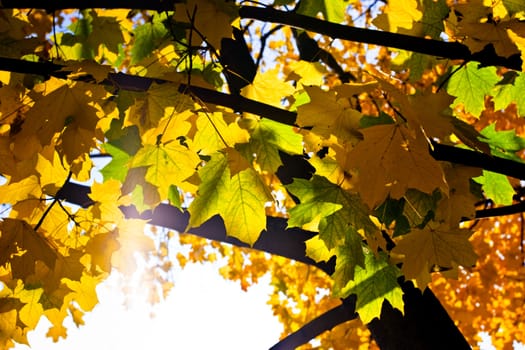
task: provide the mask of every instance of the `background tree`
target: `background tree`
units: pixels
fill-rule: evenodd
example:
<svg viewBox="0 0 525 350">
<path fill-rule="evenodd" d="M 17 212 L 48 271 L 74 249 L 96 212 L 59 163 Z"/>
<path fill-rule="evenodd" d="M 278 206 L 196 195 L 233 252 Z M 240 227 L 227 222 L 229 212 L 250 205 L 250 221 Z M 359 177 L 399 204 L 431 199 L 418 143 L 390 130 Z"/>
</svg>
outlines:
<svg viewBox="0 0 525 350">
<path fill-rule="evenodd" d="M 275 1 L 268 4 L 207 0 L 131 2 L 95 1 L 76 9 L 74 3 L 3 0 L 0 21 L 0 121 L 0 171 L 4 179 L 0 194 L 6 210 L 0 223 L 1 343 L 4 348 L 26 341 L 26 335 L 44 315 L 53 325 L 48 334 L 56 340 L 66 335 L 62 322 L 69 315 L 80 325 L 82 314 L 97 305 L 95 288 L 114 268 L 124 273 L 133 272 L 137 252 L 150 261 L 153 299 L 168 292 L 172 282 L 167 275 L 173 263 L 213 260 L 218 253 L 229 259 L 221 272 L 245 288 L 269 271 L 276 291 L 269 301 L 286 328 L 275 349 L 294 348 L 317 336 L 323 348 L 368 347 L 371 341 L 383 348 L 467 348 L 478 341 L 479 331 L 487 331 L 498 348 L 512 347 L 512 341 L 524 341 L 523 313 L 524 251 L 522 164 L 523 74 L 525 38 L 525 6 L 518 2 L 391 0 L 386 3 L 359 1 Z M 90 182 L 95 158 L 111 158 L 102 170 L 103 182 Z M 189 255 L 170 255 L 169 242 L 175 239 L 192 246 Z M 193 234 L 174 235 L 155 226 Z"/>
</svg>

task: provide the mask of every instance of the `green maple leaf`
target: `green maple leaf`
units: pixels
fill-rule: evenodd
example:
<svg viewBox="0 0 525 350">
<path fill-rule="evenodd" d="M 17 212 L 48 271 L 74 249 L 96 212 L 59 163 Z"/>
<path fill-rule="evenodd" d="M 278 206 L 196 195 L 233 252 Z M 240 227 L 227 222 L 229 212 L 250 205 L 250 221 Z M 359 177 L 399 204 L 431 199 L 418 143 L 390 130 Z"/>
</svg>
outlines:
<svg viewBox="0 0 525 350">
<path fill-rule="evenodd" d="M 510 79 L 509 83 L 498 85 L 496 87 L 496 91 L 493 93 L 494 107 L 497 111 L 505 108 L 510 104 L 514 102 L 518 109 L 519 115 L 525 115 L 525 94 L 522 92 L 525 91 L 525 73 L 512 71 L 505 75 L 504 80 Z"/>
<path fill-rule="evenodd" d="M 130 168 L 148 166 L 145 176 L 145 180 L 151 184 L 157 186 L 162 199 L 167 199 L 172 184 L 178 185 L 195 173 L 198 163 L 201 161 L 197 154 L 174 140 L 162 144 L 156 145 L 147 144 L 139 150 L 130 162 Z"/>
<path fill-rule="evenodd" d="M 423 0 L 423 8 L 424 8 L 422 20 L 421 21 L 423 25 L 423 33 L 429 36 L 434 39 L 438 39 L 444 29 L 443 20 L 448 16 L 450 9 L 447 5 L 445 0 L 440 0 L 436 1 L 432 0 Z"/>
<path fill-rule="evenodd" d="M 502 0 L 502 2 L 505 7 L 509 13 L 511 15 L 512 15 L 525 12 L 525 3 L 521 0 Z"/>
<path fill-rule="evenodd" d="M 99 45 L 103 44 L 107 49 L 118 54 L 120 44 L 124 42 L 124 39 L 120 25 L 115 17 L 99 17 L 96 12 L 92 11 L 82 11 L 82 18 L 71 24 L 68 28 L 71 32 L 62 34 L 60 38 L 60 45 L 71 47 L 67 49 L 61 48 L 68 58 L 77 59 L 93 59 L 98 49 Z"/>
<path fill-rule="evenodd" d="M 139 62 L 150 55 L 155 49 L 159 48 L 162 43 L 166 41 L 170 34 L 163 22 L 165 15 L 155 15 L 152 21 L 148 22 L 136 27 L 134 33 L 135 37 L 135 41 L 131 49 L 131 64 L 135 64 Z"/>
<path fill-rule="evenodd" d="M 367 266 L 365 260 L 363 253 L 363 248 L 362 237 L 356 232 L 354 228 L 351 227 L 346 229 L 354 232 L 350 234 L 347 233 L 344 244 L 339 246 L 335 249 L 336 253 L 336 264 L 334 273 L 331 275 L 334 280 L 333 294 L 339 297 L 344 297 L 348 296 L 344 288 L 350 281 L 354 280 L 357 267 L 363 268 Z"/>
<path fill-rule="evenodd" d="M 478 117 L 484 109 L 484 100 L 486 95 L 491 95 L 493 89 L 500 79 L 496 72 L 496 67 L 494 66 L 479 68 L 479 63 L 475 62 L 469 62 L 454 73 L 450 78 L 447 84 L 447 92 L 456 98 L 451 106 L 455 106 L 462 103 L 466 111 Z"/>
<path fill-rule="evenodd" d="M 482 140 L 489 144 L 492 155 L 508 159 L 522 163 L 522 159 L 515 154 L 517 152 L 525 148 L 525 139 L 517 135 L 515 130 L 495 131 L 495 123 L 493 123 L 484 128 L 481 132 L 481 135 L 486 139 Z"/>
<path fill-rule="evenodd" d="M 508 179 L 505 175 L 483 170 L 483 175 L 473 178 L 473 180 L 482 185 L 482 189 L 487 197 L 493 200 L 497 204 L 507 205 L 511 205 L 513 201 L 513 197 L 515 192 Z"/>
<path fill-rule="evenodd" d="M 198 190 L 197 195 L 189 207 L 190 217 L 189 227 L 197 227 L 213 216 L 219 214 L 224 222 L 227 234 L 253 246 L 266 224 L 265 204 L 272 199 L 267 189 L 255 171 L 251 168 L 244 169 L 231 176 L 227 155 L 219 152 L 213 154 L 210 161 L 198 171 L 202 181 Z"/>
<path fill-rule="evenodd" d="M 344 15 L 349 2 L 346 0 L 303 0 L 300 4 L 298 11 L 298 13 L 308 16 L 314 17 L 320 12 L 322 13 L 324 18 L 330 22 L 341 23 L 344 19 Z"/>
<path fill-rule="evenodd" d="M 274 172 L 283 164 L 279 155 L 279 151 L 283 151 L 289 154 L 303 154 L 302 136 L 294 131 L 292 127 L 264 118 L 257 122 L 251 133 L 249 143 L 236 145 L 236 147 L 247 159 L 251 160 L 255 159 L 262 169 L 270 172 Z"/>
<path fill-rule="evenodd" d="M 315 176 L 309 181 L 302 179 L 295 179 L 287 188 L 290 192 L 299 198 L 300 204 L 290 210 L 289 225 L 301 226 L 315 220 L 319 221 L 318 229 L 320 238 L 328 250 L 336 248 L 338 252 L 338 274 L 337 280 L 343 285 L 351 278 L 353 269 L 357 265 L 364 266 L 364 257 L 362 251 L 362 245 L 363 235 L 359 233 L 360 229 L 366 235 L 374 236 L 378 228 L 370 221 L 368 208 L 363 204 L 358 195 L 352 194 L 345 191 L 322 176 Z M 340 259 L 339 253 L 343 254 Z"/>
<path fill-rule="evenodd" d="M 374 318 L 380 316 L 383 303 L 387 301 L 395 308 L 399 310 L 403 313 L 404 308 L 403 293 L 397 281 L 400 274 L 399 269 L 394 265 L 390 265 L 387 261 L 385 254 L 375 255 L 368 251 L 365 255 L 365 268 L 358 266 L 355 269 L 354 280 L 349 282 L 344 291 L 343 296 L 353 294 L 357 295 L 356 310 L 364 324 L 371 322 Z"/>
<path fill-rule="evenodd" d="M 127 165 L 132 157 L 126 152 L 108 143 L 104 144 L 105 151 L 111 156 L 111 161 L 101 170 L 104 180 L 115 179 L 124 182 L 128 173 L 128 169 Z"/>
</svg>

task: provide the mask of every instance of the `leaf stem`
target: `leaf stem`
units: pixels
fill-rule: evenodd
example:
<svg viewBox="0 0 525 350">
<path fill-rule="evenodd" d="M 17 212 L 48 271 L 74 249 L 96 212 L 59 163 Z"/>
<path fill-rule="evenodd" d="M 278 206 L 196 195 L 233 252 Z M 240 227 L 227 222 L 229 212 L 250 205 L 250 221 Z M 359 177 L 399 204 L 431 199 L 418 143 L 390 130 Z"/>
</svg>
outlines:
<svg viewBox="0 0 525 350">
<path fill-rule="evenodd" d="M 37 231 L 42 224 L 43 224 L 44 220 L 50 211 L 53 207 L 59 200 L 59 199 L 56 195 L 52 202 L 46 209 L 35 226 L 33 231 Z M 70 171 L 66 179 L 62 188 L 70 181 L 72 174 L 72 172 Z"/>
</svg>

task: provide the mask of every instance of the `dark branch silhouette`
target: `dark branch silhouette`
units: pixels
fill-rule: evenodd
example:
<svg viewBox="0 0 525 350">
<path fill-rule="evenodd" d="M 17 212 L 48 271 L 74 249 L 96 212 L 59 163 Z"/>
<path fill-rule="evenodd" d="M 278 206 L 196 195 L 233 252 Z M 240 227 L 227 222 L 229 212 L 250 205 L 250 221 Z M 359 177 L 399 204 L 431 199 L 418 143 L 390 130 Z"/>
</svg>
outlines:
<svg viewBox="0 0 525 350">
<path fill-rule="evenodd" d="M 228 107 L 238 111 L 249 112 L 287 125 L 296 126 L 295 121 L 297 116 L 295 112 L 289 111 L 236 95 L 232 95 L 205 88 L 180 84 L 179 91 L 192 95 L 202 102 Z M 489 155 L 479 152 L 441 144 L 433 142 L 429 153 L 437 160 L 450 162 L 484 169 L 516 178 L 525 180 L 525 164 L 502 158 Z M 0 70 L 6 70 L 19 73 L 36 74 L 47 76 L 54 76 L 63 78 L 67 75 L 67 71 L 62 71 L 64 66 L 51 63 L 40 63 L 0 57 Z M 136 91 L 146 91 L 153 82 L 160 83 L 168 83 L 164 80 L 137 76 L 121 73 L 110 73 L 108 77 L 103 83 L 113 85 L 121 89 Z"/>
<path fill-rule="evenodd" d="M 476 53 L 471 53 L 468 47 L 458 42 L 448 42 L 383 31 L 353 27 L 329 22 L 311 17 L 290 12 L 280 11 L 270 7 L 262 7 L 242 6 L 239 11 L 240 17 L 288 25 L 295 28 L 299 28 L 325 35 L 333 38 L 406 50 L 448 59 L 459 59 L 467 61 L 477 61 L 484 65 L 497 65 L 521 71 L 521 59 L 519 55 L 514 55 L 508 58 L 498 56 L 491 47 Z"/>
<path fill-rule="evenodd" d="M 355 297 L 353 296 L 342 301 L 342 304 L 324 313 L 306 324 L 294 333 L 292 333 L 270 348 L 270 350 L 281 350 L 294 349 L 326 331 L 330 330 L 336 326 L 350 320 L 354 319 L 358 316 L 355 312 Z"/>
<path fill-rule="evenodd" d="M 137 9 L 163 11 L 173 10 L 176 4 L 184 1 L 180 0 L 158 0 L 152 1 L 130 0 L 109 0 L 71 1 L 49 0 L 44 1 L 32 0 L 1 0 L 0 8 L 33 8 L 50 10 L 73 9 L 105 8 L 110 9 L 116 9 L 120 8 L 127 9 Z"/>
</svg>

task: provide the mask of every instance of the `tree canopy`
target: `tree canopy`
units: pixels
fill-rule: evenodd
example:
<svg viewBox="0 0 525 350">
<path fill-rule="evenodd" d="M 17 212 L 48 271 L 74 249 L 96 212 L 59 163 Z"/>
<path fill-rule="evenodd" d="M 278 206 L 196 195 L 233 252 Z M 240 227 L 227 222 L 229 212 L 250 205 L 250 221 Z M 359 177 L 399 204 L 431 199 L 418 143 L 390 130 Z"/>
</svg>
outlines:
<svg viewBox="0 0 525 350">
<path fill-rule="evenodd" d="M 0 7 L 0 195 L 3 210 L 0 225 L 0 348 L 27 342 L 27 335 L 44 316 L 53 324 L 47 335 L 56 341 L 68 335 L 62 321 L 71 316 L 78 326 L 98 302 L 95 287 L 113 271 L 132 275 L 140 255 L 146 262 L 152 302 L 166 295 L 174 282 L 168 275 L 173 265 L 215 260 L 219 254 L 229 261 L 220 271 L 227 278 L 239 281 L 243 290 L 269 272 L 274 290 L 268 301 L 284 326 L 283 339 L 272 349 L 311 348 L 314 337 L 323 348 L 468 348 L 478 343 L 480 332 L 487 332 L 497 348 L 511 348 L 514 342 L 525 342 L 524 178 L 525 5 L 520 1 L 454 0 L 278 0 L 261 2 L 216 0 L 92 1 L 88 3 L 24 0 L 2 0 Z M 188 253 L 169 251 L 174 240 L 190 247 Z"/>
</svg>

